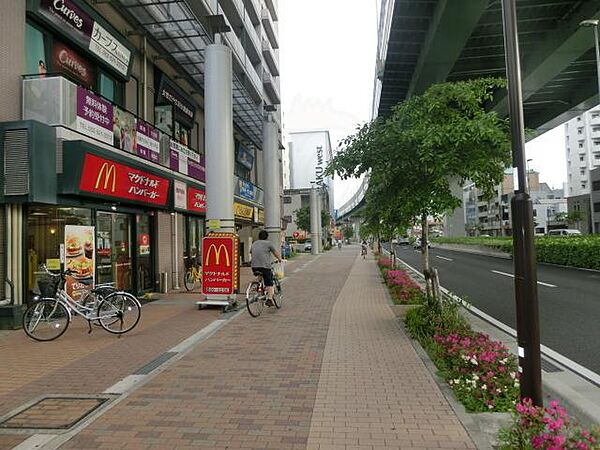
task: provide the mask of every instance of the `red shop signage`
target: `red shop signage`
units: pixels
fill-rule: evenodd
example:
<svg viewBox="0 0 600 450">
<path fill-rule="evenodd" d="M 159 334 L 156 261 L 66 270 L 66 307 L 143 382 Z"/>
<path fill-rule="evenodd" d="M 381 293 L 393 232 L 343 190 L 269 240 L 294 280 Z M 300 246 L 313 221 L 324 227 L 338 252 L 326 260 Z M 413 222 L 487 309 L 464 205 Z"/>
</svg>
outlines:
<svg viewBox="0 0 600 450">
<path fill-rule="evenodd" d="M 86 153 L 83 165 L 79 187 L 81 191 L 122 199 L 133 200 L 139 202 L 164 206 L 168 202 L 169 180 L 110 160 L 99 157 L 90 153 Z"/>
<path fill-rule="evenodd" d="M 190 211 L 206 213 L 206 195 L 205 191 L 188 186 L 187 191 L 187 209 Z"/>
<path fill-rule="evenodd" d="M 203 238 L 202 243 L 202 293 L 206 295 L 229 295 L 235 292 L 238 286 L 238 279 L 239 273 L 238 262 L 238 241 L 237 236 L 233 233 L 212 233 L 208 236 Z"/>
</svg>

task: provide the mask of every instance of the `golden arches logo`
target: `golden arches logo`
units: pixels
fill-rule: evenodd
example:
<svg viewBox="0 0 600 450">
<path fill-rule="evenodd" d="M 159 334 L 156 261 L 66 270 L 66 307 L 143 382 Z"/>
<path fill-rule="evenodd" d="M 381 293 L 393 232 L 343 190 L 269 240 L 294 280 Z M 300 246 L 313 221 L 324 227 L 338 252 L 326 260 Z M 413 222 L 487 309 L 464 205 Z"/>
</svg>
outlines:
<svg viewBox="0 0 600 450">
<path fill-rule="evenodd" d="M 97 178 L 94 188 L 98 189 L 100 185 L 102 180 L 104 181 L 103 189 L 107 191 L 109 184 L 112 180 L 111 188 L 111 192 L 115 193 L 116 183 L 116 169 L 114 165 L 104 162 L 101 167 L 99 172 Z"/>
<path fill-rule="evenodd" d="M 206 254 L 205 265 L 209 265 L 210 255 L 213 254 L 215 255 L 214 259 L 215 265 L 219 265 L 221 253 L 222 250 L 225 256 L 226 266 L 229 267 L 231 266 L 230 256 L 228 250 L 224 244 L 220 244 L 218 248 L 217 248 L 216 244 L 211 244 Z"/>
</svg>

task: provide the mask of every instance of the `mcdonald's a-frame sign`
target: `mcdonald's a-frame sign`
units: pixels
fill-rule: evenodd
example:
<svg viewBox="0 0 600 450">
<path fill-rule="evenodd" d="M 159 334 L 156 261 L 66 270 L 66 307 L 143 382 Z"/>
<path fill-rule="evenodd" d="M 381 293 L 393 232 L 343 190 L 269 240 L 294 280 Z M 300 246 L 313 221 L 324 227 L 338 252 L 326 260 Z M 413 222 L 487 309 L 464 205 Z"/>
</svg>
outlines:
<svg viewBox="0 0 600 450">
<path fill-rule="evenodd" d="M 232 233 L 211 233 L 202 240 L 202 293 L 206 295 L 229 295 L 234 293 L 238 289 L 239 271 L 238 244 L 238 238 L 236 234 Z"/>
</svg>

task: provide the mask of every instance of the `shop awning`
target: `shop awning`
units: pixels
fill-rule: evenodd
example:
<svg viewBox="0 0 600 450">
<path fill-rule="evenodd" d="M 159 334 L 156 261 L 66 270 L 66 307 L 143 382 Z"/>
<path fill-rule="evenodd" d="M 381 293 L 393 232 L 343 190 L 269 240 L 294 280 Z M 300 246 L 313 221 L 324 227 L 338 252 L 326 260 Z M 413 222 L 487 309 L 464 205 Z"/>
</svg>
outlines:
<svg viewBox="0 0 600 450">
<path fill-rule="evenodd" d="M 213 37 L 202 21 L 207 17 L 201 17 L 195 10 L 201 2 L 194 3 L 194 11 L 186 1 L 180 0 L 117 0 L 116 3 L 120 4 L 129 14 L 131 20 L 139 24 L 140 31 L 144 31 L 165 54 L 171 57 L 182 67 L 186 74 L 200 86 L 204 87 L 204 50 L 208 44 L 213 43 Z M 247 77 L 242 72 L 233 74 L 233 109 L 234 123 L 246 136 L 253 143 L 262 149 L 262 100 L 254 88 L 251 77 Z"/>
</svg>

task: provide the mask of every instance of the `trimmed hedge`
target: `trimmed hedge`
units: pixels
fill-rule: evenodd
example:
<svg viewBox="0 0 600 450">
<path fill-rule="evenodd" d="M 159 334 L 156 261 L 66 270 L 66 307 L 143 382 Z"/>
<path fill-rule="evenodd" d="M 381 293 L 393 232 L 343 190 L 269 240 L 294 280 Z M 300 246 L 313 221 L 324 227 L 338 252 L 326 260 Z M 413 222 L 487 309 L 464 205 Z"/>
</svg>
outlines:
<svg viewBox="0 0 600 450">
<path fill-rule="evenodd" d="M 567 237 L 561 236 L 556 237 L 542 236 L 535 238 L 536 258 L 538 262 L 591 269 L 600 270 L 600 235 L 593 235 L 589 236 L 571 236 Z M 462 237 L 460 238 L 433 238 L 434 242 L 442 244 L 477 245 L 512 254 L 513 249 L 512 242 L 512 237 Z"/>
</svg>

